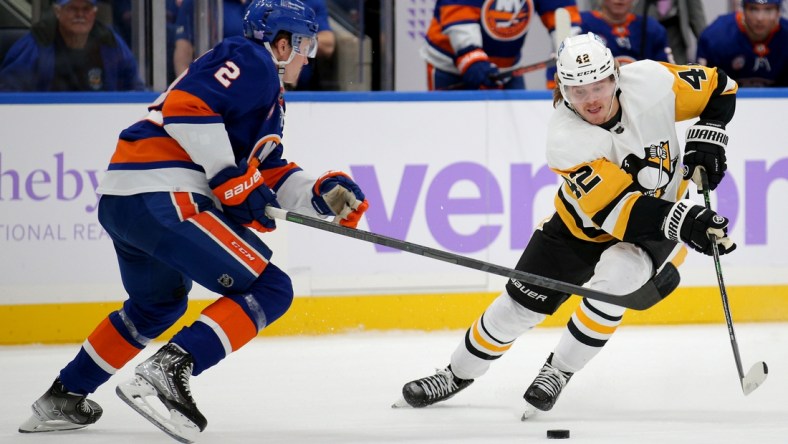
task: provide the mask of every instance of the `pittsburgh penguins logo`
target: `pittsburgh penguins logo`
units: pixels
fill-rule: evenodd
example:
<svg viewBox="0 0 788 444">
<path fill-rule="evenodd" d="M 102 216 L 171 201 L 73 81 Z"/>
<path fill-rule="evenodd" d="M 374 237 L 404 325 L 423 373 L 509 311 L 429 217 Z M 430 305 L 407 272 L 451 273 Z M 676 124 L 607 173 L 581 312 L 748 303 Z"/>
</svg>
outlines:
<svg viewBox="0 0 788 444">
<path fill-rule="evenodd" d="M 511 41 L 523 37 L 527 31 L 529 23 L 534 11 L 533 4 L 533 0 L 485 0 L 481 9 L 481 24 L 486 34 L 499 41 Z"/>
<path fill-rule="evenodd" d="M 671 181 L 675 173 L 678 160 L 678 156 L 672 157 L 669 141 L 663 141 L 644 148 L 644 156 L 641 158 L 634 154 L 627 156 L 622 163 L 622 168 L 630 174 L 643 194 L 660 198 L 664 193 L 667 186 Z"/>
</svg>

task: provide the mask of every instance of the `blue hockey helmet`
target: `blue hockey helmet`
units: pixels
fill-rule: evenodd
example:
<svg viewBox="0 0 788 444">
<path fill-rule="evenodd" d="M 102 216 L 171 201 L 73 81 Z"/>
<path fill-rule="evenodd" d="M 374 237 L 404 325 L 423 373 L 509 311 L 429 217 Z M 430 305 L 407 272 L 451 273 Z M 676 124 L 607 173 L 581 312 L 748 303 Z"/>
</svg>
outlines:
<svg viewBox="0 0 788 444">
<path fill-rule="evenodd" d="M 314 57 L 317 50 L 317 40 L 316 36 L 318 29 L 315 12 L 299 0 L 255 0 L 248 7 L 243 18 L 244 35 L 248 38 L 264 44 L 271 44 L 279 33 L 283 31 L 292 33 L 292 45 L 295 51 L 308 57 Z"/>
<path fill-rule="evenodd" d="M 742 4 L 769 4 L 780 5 L 782 0 L 742 0 Z"/>
</svg>

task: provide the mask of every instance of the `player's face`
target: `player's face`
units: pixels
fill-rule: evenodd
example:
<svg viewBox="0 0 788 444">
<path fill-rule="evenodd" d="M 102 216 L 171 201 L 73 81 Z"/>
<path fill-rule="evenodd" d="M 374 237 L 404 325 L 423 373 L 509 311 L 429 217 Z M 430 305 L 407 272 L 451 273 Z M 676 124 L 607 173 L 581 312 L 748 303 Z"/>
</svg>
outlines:
<svg viewBox="0 0 788 444">
<path fill-rule="evenodd" d="M 606 15 L 612 18 L 617 19 L 623 19 L 626 15 L 632 11 L 634 0 L 603 0 L 602 4 L 602 8 Z"/>
<path fill-rule="evenodd" d="M 61 31 L 67 35 L 87 35 L 93 27 L 96 17 L 97 7 L 87 0 L 73 0 L 62 6 L 56 6 L 55 11 Z"/>
<path fill-rule="evenodd" d="M 774 28 L 778 25 L 780 16 L 779 11 L 779 5 L 769 4 L 746 4 L 744 7 L 744 22 L 753 39 L 757 41 L 765 40 Z"/>
<path fill-rule="evenodd" d="M 564 98 L 571 104 L 573 109 L 585 120 L 590 123 L 595 125 L 599 125 L 606 122 L 618 110 L 613 108 L 618 105 L 614 99 L 615 93 L 615 82 L 610 76 L 609 78 L 586 85 L 570 86 L 566 86 L 567 97 Z"/>
<path fill-rule="evenodd" d="M 284 73 L 282 77 L 282 81 L 286 84 L 292 86 L 296 85 L 302 69 L 304 65 L 308 64 L 308 58 L 301 54 L 295 53 L 291 61 L 285 66 Z"/>
</svg>

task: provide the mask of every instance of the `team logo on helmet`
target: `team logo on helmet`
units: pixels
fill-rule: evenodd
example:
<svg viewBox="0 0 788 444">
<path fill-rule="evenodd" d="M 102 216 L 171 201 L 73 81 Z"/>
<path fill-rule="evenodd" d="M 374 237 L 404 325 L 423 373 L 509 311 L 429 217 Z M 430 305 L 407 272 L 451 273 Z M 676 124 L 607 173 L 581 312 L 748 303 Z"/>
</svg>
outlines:
<svg viewBox="0 0 788 444">
<path fill-rule="evenodd" d="M 725 218 L 722 216 L 715 214 L 712 219 L 714 223 L 718 224 L 722 224 L 725 222 Z"/>
<path fill-rule="evenodd" d="M 508 41 L 515 40 L 524 36 L 527 31 L 530 20 L 533 14 L 533 0 L 485 0 L 481 10 L 481 23 L 485 32 L 493 38 L 500 41 Z"/>
</svg>

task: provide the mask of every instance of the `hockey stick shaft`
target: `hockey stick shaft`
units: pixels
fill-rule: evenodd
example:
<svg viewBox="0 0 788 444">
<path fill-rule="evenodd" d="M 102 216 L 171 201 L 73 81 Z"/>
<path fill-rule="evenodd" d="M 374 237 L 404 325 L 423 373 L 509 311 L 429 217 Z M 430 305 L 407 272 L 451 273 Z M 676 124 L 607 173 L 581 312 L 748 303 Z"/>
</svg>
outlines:
<svg viewBox="0 0 788 444">
<path fill-rule="evenodd" d="M 736 338 L 726 289 L 723 277 L 719 255 L 719 249 L 713 234 L 710 234 L 711 242 L 716 274 L 731 345 L 740 380 L 741 387 L 745 396 L 759 387 L 766 380 L 768 373 L 768 368 L 765 362 L 761 361 L 754 364 L 746 374 L 744 373 L 738 345 Z M 710 195 L 710 189 L 707 174 L 703 168 L 699 168 L 700 172 L 702 193 L 704 197 L 704 202 L 706 210 L 711 210 Z"/>
<path fill-rule="evenodd" d="M 741 361 L 740 354 L 735 334 L 732 317 L 729 305 L 729 301 L 723 277 L 719 253 L 719 249 L 713 235 L 710 234 L 711 240 L 712 250 L 715 267 L 716 276 L 721 297 L 723 309 L 737 369 L 740 379 L 744 379 L 744 373 Z M 702 190 L 706 209 L 711 210 L 710 195 L 710 190 L 707 176 L 705 171 L 701 171 Z"/>
<path fill-rule="evenodd" d="M 440 250 L 362 230 L 347 227 L 316 218 L 268 206 L 265 213 L 268 217 L 282 220 L 326 231 L 438 260 L 497 275 L 545 288 L 576 295 L 637 310 L 644 310 L 658 303 L 678 285 L 678 273 L 673 265 L 666 265 L 662 272 L 635 292 L 623 295 L 615 295 L 544 277 L 498 265 Z"/>
<path fill-rule="evenodd" d="M 494 80 L 504 81 L 516 77 L 521 76 L 527 73 L 555 66 L 556 61 L 554 57 L 550 57 L 552 58 L 532 64 L 522 65 L 517 65 L 505 68 L 501 68 L 497 74 L 490 77 Z M 450 85 L 446 90 L 456 90 L 461 89 L 466 85 L 462 82 L 461 82 Z"/>
</svg>

